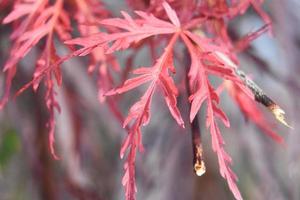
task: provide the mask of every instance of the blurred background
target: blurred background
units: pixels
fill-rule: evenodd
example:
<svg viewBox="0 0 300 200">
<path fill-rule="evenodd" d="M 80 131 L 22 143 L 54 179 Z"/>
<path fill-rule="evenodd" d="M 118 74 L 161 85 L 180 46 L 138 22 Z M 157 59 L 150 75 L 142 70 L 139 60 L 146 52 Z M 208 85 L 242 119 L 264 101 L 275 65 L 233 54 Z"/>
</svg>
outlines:
<svg viewBox="0 0 300 200">
<path fill-rule="evenodd" d="M 48 149 L 48 131 L 45 125 L 48 119 L 48 115 L 44 105 L 42 91 L 35 93 L 30 89 L 15 100 L 10 101 L 6 108 L 0 112 L 0 200 L 54 200 L 81 199 L 104 200 L 124 199 L 124 193 L 121 181 L 123 174 L 123 161 L 119 156 L 119 150 L 126 133 L 105 104 L 100 104 L 97 97 L 97 84 L 95 79 L 87 74 L 84 59 L 73 59 L 63 64 L 64 83 L 61 88 L 57 88 L 58 98 L 62 111 L 56 115 L 56 140 L 55 147 L 62 160 L 57 161 L 52 158 Z M 270 0 L 265 3 L 264 7 L 273 20 L 274 37 L 266 34 L 254 41 L 249 49 L 240 55 L 241 68 L 251 76 L 286 112 L 288 120 L 295 129 L 289 129 L 277 123 L 264 107 L 260 107 L 273 124 L 274 130 L 285 138 L 287 145 L 280 145 L 273 141 L 252 123 L 245 118 L 228 94 L 224 93 L 221 97 L 222 107 L 226 112 L 231 122 L 231 128 L 221 130 L 226 142 L 225 147 L 233 159 L 233 169 L 239 177 L 238 185 L 244 198 L 252 200 L 300 200 L 300 137 L 299 133 L 300 105 L 300 67 L 300 0 Z M 188 129 L 184 130 L 177 126 L 166 108 L 162 99 L 155 97 L 155 104 L 152 108 L 152 118 L 150 124 L 143 129 L 143 139 L 146 151 L 142 154 L 138 153 L 136 175 L 138 188 L 137 199 L 150 200 L 206 200 L 233 199 L 226 182 L 220 175 L 216 155 L 212 152 L 209 132 L 203 127 L 201 131 L 203 140 L 204 158 L 206 165 L 206 173 L 200 177 L 195 176 L 192 169 L 192 158 L 191 137 Z M 233 21 L 229 26 L 233 35 L 242 35 L 256 29 L 263 24 L 251 10 L 242 17 Z M 14 86 L 15 91 L 28 81 L 32 72 L 32 62 L 35 52 L 33 51 L 22 61 Z M 8 54 L 10 28 L 0 25 L 0 66 L 3 66 Z M 141 88 L 124 95 L 125 100 L 120 103 L 123 114 L 127 114 L 129 107 L 145 89 Z M 145 60 L 147 49 L 134 59 L 134 65 L 149 64 L 150 60 Z M 117 13 L 125 5 L 116 1 L 106 1 L 107 5 Z M 4 88 L 4 76 L 0 73 L 0 88 Z M 11 10 L 0 10 L 1 19 Z M 178 100 L 182 106 L 186 98 L 183 94 Z M 120 54 L 120 60 L 127 54 Z M 205 120 L 202 114 L 200 121 Z"/>
</svg>

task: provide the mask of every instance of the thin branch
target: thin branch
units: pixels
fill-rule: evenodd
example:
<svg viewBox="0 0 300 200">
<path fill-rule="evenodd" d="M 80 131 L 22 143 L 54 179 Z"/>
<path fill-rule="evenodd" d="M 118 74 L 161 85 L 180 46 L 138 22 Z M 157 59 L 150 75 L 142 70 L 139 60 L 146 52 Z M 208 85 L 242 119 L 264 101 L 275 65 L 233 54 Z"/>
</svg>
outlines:
<svg viewBox="0 0 300 200">
<path fill-rule="evenodd" d="M 196 114 L 196 116 L 194 120 L 192 121 L 191 126 L 192 147 L 193 153 L 193 167 L 194 171 L 197 176 L 202 176 L 206 171 L 205 162 L 204 164 L 202 153 L 203 155 L 203 150 L 201 137 L 201 133 L 200 126 L 198 120 L 199 120 L 198 115 L 200 114 Z M 191 94 L 191 90 L 188 77 L 188 73 L 186 73 L 186 84 L 188 96 L 192 95 Z"/>
<path fill-rule="evenodd" d="M 272 112 L 276 119 L 286 126 L 290 128 L 292 128 L 286 121 L 284 116 L 285 112 L 283 109 L 268 96 L 266 94 L 255 82 L 248 78 L 244 72 L 242 70 L 235 68 L 234 70 L 236 74 L 243 82 L 252 92 L 254 94 L 255 100 L 265 106 Z"/>
<path fill-rule="evenodd" d="M 192 137 L 193 155 L 193 162 L 194 172 L 195 172 L 197 176 L 202 176 L 206 171 L 205 163 L 204 163 L 202 155 L 203 151 L 201 139 L 201 135 L 200 128 L 197 116 L 196 117 L 195 121 L 194 119 L 191 125 Z"/>
</svg>

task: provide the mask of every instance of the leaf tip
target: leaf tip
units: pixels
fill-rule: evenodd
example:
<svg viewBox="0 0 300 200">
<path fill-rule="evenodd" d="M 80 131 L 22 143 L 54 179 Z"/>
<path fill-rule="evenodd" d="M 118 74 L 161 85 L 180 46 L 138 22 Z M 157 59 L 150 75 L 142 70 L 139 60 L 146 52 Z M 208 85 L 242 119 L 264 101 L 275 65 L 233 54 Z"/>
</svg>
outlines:
<svg viewBox="0 0 300 200">
<path fill-rule="evenodd" d="M 108 91 L 103 94 L 103 97 L 115 95 L 117 93 L 115 89 L 112 89 Z"/>
</svg>

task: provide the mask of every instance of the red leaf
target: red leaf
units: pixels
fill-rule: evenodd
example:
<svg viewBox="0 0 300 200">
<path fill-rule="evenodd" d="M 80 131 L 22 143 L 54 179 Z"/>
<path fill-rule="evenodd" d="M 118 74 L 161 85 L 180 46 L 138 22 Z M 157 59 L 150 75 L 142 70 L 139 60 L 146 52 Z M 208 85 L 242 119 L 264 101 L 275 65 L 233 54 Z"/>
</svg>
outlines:
<svg viewBox="0 0 300 200">
<path fill-rule="evenodd" d="M 177 101 L 178 91 L 176 87 L 172 78 L 167 73 L 165 74 L 161 74 L 160 77 L 160 85 L 162 88 L 165 96 L 165 100 L 172 115 L 179 125 L 184 128 L 184 123 L 179 110 L 177 107 Z"/>
<path fill-rule="evenodd" d="M 133 78 L 126 80 L 124 84 L 120 87 L 107 92 L 106 95 L 108 96 L 112 95 L 119 94 L 126 92 L 143 84 L 153 79 L 153 76 L 150 74 L 143 74 L 143 75 Z"/>
<path fill-rule="evenodd" d="M 119 50 L 126 49 L 131 45 L 151 36 L 163 34 L 171 34 L 177 32 L 177 27 L 170 23 L 159 19 L 153 16 L 141 11 L 137 11 L 136 14 L 142 18 L 136 20 L 131 18 L 126 12 L 121 12 L 125 19 L 117 18 L 113 18 L 102 20 L 101 19 L 100 24 L 113 27 L 119 28 L 125 30 L 124 32 L 118 32 L 109 34 L 105 33 L 99 33 L 95 35 L 84 38 L 80 38 L 71 40 L 64 42 L 67 44 L 76 44 L 84 47 L 83 48 L 74 52 L 75 55 L 81 55 L 81 56 L 89 54 L 95 48 L 100 46 L 106 49 L 106 53 L 112 53 Z M 166 10 L 171 16 L 172 21 L 177 24 L 178 23 L 175 16 L 172 10 L 165 4 Z M 111 42 L 111 47 L 107 48 Z"/>
<path fill-rule="evenodd" d="M 176 98 L 178 94 L 177 88 L 168 73 L 169 69 L 175 72 L 173 64 L 172 55 L 173 48 L 178 37 L 176 33 L 171 39 L 163 54 L 156 62 L 153 67 L 149 68 L 142 67 L 133 71 L 133 73 L 139 75 L 137 78 L 128 79 L 121 87 L 107 93 L 107 95 L 112 95 L 125 92 L 151 80 L 151 83 L 145 93 L 130 109 L 128 116 L 124 121 L 123 126 L 129 128 L 129 133 L 120 151 L 120 156 L 123 157 L 127 149 L 130 148 L 130 152 L 127 158 L 127 161 L 125 165 L 125 174 L 122 181 L 126 191 L 126 199 L 135 199 L 135 192 L 136 190 L 134 172 L 134 163 L 136 148 L 137 146 L 142 152 L 143 150 L 141 131 L 141 126 L 144 126 L 150 122 L 150 107 L 153 95 L 157 85 L 159 83 L 163 90 L 165 95 L 165 99 L 172 115 L 181 126 L 184 126 L 184 124 L 177 106 L 177 102 Z"/>
<path fill-rule="evenodd" d="M 237 52 L 242 51 L 246 49 L 250 44 L 251 42 L 266 32 L 270 30 L 271 27 L 270 24 L 266 24 L 257 30 L 257 31 L 249 33 L 245 36 L 235 43 L 235 48 Z"/>
<path fill-rule="evenodd" d="M 180 22 L 175 11 L 172 9 L 168 3 L 164 2 L 163 5 L 164 8 L 168 16 L 168 17 L 173 24 L 177 27 L 180 27 Z"/>
<path fill-rule="evenodd" d="M 13 21 L 14 21 L 23 16 L 26 15 L 30 14 L 34 9 L 34 6 L 29 4 L 20 4 L 15 6 L 13 11 L 3 19 L 2 23 L 4 24 L 11 23 Z"/>
</svg>

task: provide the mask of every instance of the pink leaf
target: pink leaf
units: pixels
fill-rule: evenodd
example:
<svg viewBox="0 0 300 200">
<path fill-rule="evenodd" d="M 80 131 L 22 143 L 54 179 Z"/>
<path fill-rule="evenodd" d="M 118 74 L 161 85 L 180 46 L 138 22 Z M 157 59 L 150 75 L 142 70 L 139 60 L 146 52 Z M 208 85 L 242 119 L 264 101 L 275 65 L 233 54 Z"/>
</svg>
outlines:
<svg viewBox="0 0 300 200">
<path fill-rule="evenodd" d="M 106 93 L 107 96 L 118 94 L 120 94 L 126 92 L 143 84 L 147 82 L 148 82 L 153 79 L 152 75 L 150 74 L 143 74 L 143 75 L 133 78 L 126 80 L 124 84 L 120 87 L 116 89 L 114 89 Z"/>
<path fill-rule="evenodd" d="M 183 127 L 184 129 L 184 123 L 182 118 L 180 112 L 177 107 L 177 101 L 176 97 L 178 96 L 178 91 L 176 87 L 172 78 L 166 73 L 167 74 L 161 74 L 160 77 L 160 84 L 163 90 L 168 107 L 172 115 L 179 125 Z"/>
<path fill-rule="evenodd" d="M 180 22 L 175 11 L 174 11 L 166 1 L 165 3 L 164 1 L 163 6 L 168 16 L 171 21 L 176 27 L 180 27 Z"/>
</svg>

